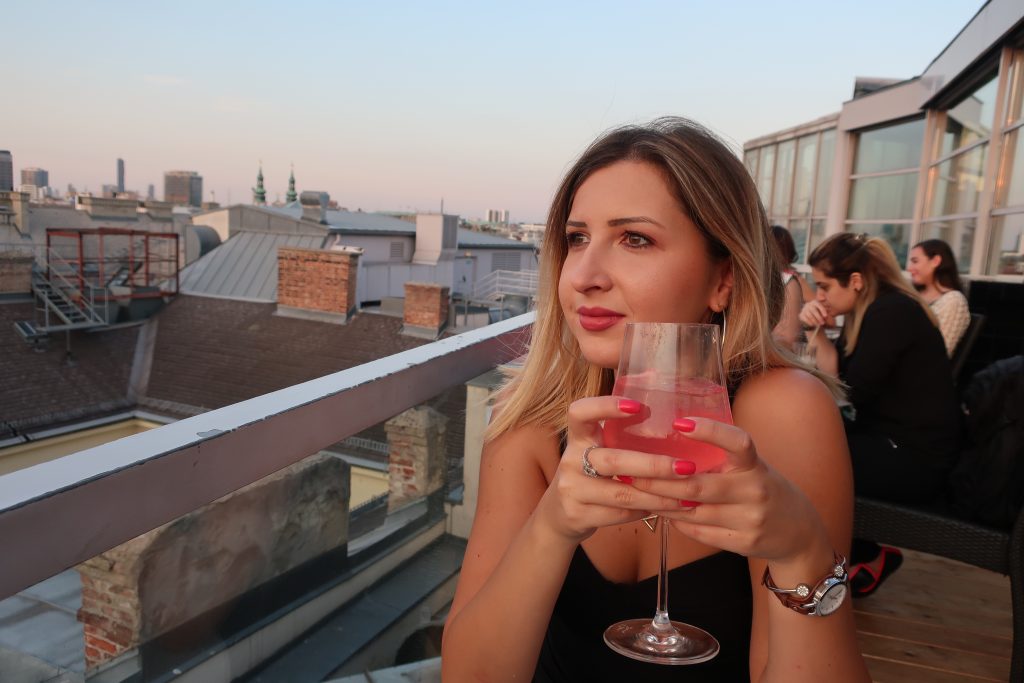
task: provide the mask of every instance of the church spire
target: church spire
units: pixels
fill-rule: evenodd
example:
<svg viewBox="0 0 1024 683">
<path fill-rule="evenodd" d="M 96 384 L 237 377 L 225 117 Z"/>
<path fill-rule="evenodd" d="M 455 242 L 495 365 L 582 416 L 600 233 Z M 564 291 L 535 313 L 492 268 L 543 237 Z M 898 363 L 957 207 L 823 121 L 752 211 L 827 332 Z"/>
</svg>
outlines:
<svg viewBox="0 0 1024 683">
<path fill-rule="evenodd" d="M 253 191 L 253 204 L 264 206 L 266 205 L 266 192 L 264 186 L 264 180 L 262 170 L 262 162 L 260 162 L 257 178 L 257 184 Z"/>
<path fill-rule="evenodd" d="M 295 202 L 297 199 L 297 193 L 295 188 L 294 165 L 292 164 L 290 177 L 289 180 L 288 191 L 286 195 L 286 202 L 289 203 Z"/>
</svg>

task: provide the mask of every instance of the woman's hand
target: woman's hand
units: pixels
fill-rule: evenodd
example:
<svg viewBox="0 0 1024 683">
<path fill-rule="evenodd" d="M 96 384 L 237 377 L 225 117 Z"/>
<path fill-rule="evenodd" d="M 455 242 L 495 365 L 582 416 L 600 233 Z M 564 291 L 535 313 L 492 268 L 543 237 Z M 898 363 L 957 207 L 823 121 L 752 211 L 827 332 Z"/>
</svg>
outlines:
<svg viewBox="0 0 1024 683">
<path fill-rule="evenodd" d="M 658 478 L 633 479 L 632 486 L 642 491 L 678 501 L 673 505 L 651 511 L 670 519 L 677 530 L 701 543 L 750 557 L 783 562 L 794 560 L 828 545 L 827 534 L 819 514 L 803 492 L 759 457 L 750 436 L 740 428 L 706 418 L 678 420 L 675 427 L 689 438 L 718 446 L 725 451 L 727 460 L 722 472 Z"/>
<path fill-rule="evenodd" d="M 823 304 L 816 300 L 811 300 L 803 305 L 800 311 L 799 316 L 800 321 L 805 325 L 809 327 L 818 327 L 827 326 L 830 318 L 828 311 Z"/>
<path fill-rule="evenodd" d="M 664 456 L 603 447 L 601 421 L 626 418 L 650 410 L 639 402 L 612 396 L 578 399 L 569 407 L 567 444 L 556 473 L 537 507 L 539 519 L 561 536 L 579 543 L 601 527 L 629 523 L 649 515 L 651 510 L 675 505 L 675 499 L 639 490 L 629 485 L 635 476 L 662 477 L 675 476 L 672 467 L 673 460 Z M 584 451 L 591 446 L 597 446 L 589 451 L 588 460 L 600 476 L 588 476 L 583 469 Z"/>
</svg>

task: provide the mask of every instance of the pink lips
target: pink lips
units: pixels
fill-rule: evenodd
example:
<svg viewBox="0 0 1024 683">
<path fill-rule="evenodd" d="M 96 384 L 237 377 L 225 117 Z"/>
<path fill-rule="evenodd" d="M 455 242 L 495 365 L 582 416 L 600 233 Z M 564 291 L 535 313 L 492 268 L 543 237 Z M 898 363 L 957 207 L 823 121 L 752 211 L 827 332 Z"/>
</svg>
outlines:
<svg viewBox="0 0 1024 683">
<path fill-rule="evenodd" d="M 624 316 L 617 312 L 599 307 L 587 308 L 589 307 L 579 307 L 577 310 L 579 317 L 581 327 L 588 331 L 601 331 L 610 328 L 620 321 Z"/>
</svg>

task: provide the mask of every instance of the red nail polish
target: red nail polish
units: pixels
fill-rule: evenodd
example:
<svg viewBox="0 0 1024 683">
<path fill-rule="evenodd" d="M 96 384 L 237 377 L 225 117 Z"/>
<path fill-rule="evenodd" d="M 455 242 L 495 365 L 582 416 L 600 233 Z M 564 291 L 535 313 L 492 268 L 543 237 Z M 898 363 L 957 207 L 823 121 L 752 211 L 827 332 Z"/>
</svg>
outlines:
<svg viewBox="0 0 1024 683">
<path fill-rule="evenodd" d="M 632 484 L 633 480 L 633 477 L 626 475 L 618 475 L 617 477 L 620 482 L 627 484 Z"/>
<path fill-rule="evenodd" d="M 679 506 L 682 507 L 694 508 L 700 506 L 701 504 L 700 502 L 684 500 L 679 500 Z"/>
<path fill-rule="evenodd" d="M 673 470 L 678 475 L 687 475 L 694 474 L 696 470 L 696 466 L 694 462 L 682 460 L 675 460 L 673 463 Z"/>
<path fill-rule="evenodd" d="M 673 422 L 673 428 L 678 431 L 683 432 L 692 432 L 695 430 L 696 424 L 694 420 L 687 418 L 679 418 Z"/>
<path fill-rule="evenodd" d="M 621 412 L 629 414 L 640 414 L 643 405 L 639 402 L 631 399 L 620 399 L 618 403 L 618 408 Z"/>
</svg>

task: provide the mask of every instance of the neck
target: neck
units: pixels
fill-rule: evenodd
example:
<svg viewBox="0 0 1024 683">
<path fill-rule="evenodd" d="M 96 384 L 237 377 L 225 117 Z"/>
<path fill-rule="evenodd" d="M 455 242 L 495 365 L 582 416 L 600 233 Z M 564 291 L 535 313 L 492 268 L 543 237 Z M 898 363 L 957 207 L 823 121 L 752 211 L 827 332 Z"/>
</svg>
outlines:
<svg viewBox="0 0 1024 683">
<path fill-rule="evenodd" d="M 921 295 L 924 300 L 929 303 L 937 299 L 949 289 L 941 287 L 937 282 L 933 281 L 925 286 L 921 291 Z"/>
</svg>

